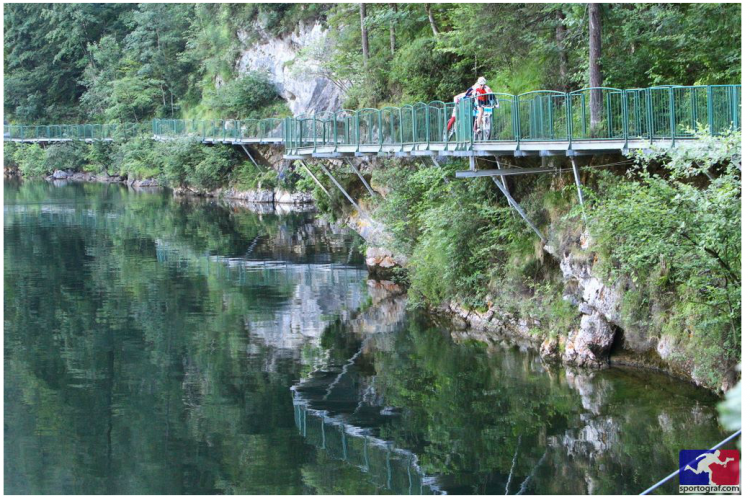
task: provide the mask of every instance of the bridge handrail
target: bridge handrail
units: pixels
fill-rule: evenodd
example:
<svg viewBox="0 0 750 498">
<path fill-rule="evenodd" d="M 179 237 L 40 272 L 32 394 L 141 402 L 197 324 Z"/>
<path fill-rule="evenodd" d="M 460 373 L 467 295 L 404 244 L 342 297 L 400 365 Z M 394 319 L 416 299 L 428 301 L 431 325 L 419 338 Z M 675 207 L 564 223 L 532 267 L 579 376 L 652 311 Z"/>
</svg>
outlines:
<svg viewBox="0 0 750 498">
<path fill-rule="evenodd" d="M 687 86 L 669 85 L 622 89 L 607 87 L 584 88 L 568 92 L 553 90 L 536 90 L 518 94 L 492 93 L 461 100 L 457 103 L 434 100 L 381 108 L 345 109 L 315 113 L 306 116 L 236 120 L 152 119 L 151 136 L 159 140 L 181 137 L 205 141 L 237 142 L 241 141 L 282 142 L 290 154 L 304 148 L 353 146 L 357 152 L 363 147 L 401 146 L 401 150 L 441 144 L 446 149 L 453 145 L 458 150 L 472 150 L 476 143 L 515 142 L 518 149 L 523 141 L 572 142 L 576 140 L 613 141 L 646 140 L 671 140 L 693 138 L 697 129 L 704 125 L 712 135 L 741 129 L 741 84 Z M 5 141 L 112 140 L 148 134 L 144 123 L 22 125 L 4 124 Z M 482 130 L 475 130 L 474 122 L 478 109 L 476 100 L 495 96 L 495 104 L 486 112 L 479 110 L 483 116 Z M 449 134 L 447 126 L 452 116 L 456 116 L 454 128 Z"/>
<path fill-rule="evenodd" d="M 519 94 L 489 93 L 478 97 L 495 96 L 499 112 L 492 112 L 491 136 L 481 142 L 514 142 L 533 141 L 620 140 L 643 139 L 648 141 L 693 138 L 699 125 L 705 125 L 713 135 L 741 128 L 741 85 L 662 85 L 645 88 L 588 87 L 568 92 L 553 90 L 535 90 Z M 336 130 L 347 123 L 338 112 L 327 118 L 336 135 L 335 148 L 344 145 L 355 146 L 358 151 L 361 146 L 405 145 L 415 147 L 419 144 L 443 143 L 446 147 L 453 142 L 460 149 L 472 149 L 476 138 L 472 116 L 476 107 L 476 97 L 463 99 L 456 105 L 452 102 L 435 101 L 389 106 L 379 109 L 365 108 L 354 111 L 354 134 L 339 135 Z M 302 126 L 298 137 L 285 136 L 284 142 L 291 150 L 327 142 L 319 137 L 312 137 Z M 447 123 L 455 108 L 456 118 L 456 133 L 447 134 Z M 291 128 L 310 118 L 295 117 L 285 120 Z"/>
</svg>

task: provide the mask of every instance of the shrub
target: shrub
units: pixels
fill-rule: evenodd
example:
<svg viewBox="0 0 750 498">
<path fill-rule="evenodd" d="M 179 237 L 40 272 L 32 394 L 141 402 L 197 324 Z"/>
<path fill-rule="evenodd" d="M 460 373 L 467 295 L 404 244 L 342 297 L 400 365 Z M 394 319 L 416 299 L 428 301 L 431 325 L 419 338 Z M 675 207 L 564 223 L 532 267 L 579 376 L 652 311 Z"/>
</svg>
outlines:
<svg viewBox="0 0 750 498">
<path fill-rule="evenodd" d="M 213 190 L 224 184 L 228 174 L 234 162 L 234 158 L 232 153 L 231 148 L 223 146 L 215 146 L 213 147 L 200 147 L 199 151 L 196 155 L 200 160 L 196 163 L 189 163 L 190 168 L 187 172 L 186 179 L 188 183 L 192 186 L 208 190 Z"/>
<path fill-rule="evenodd" d="M 22 144 L 17 147 L 13 154 L 13 158 L 23 176 L 30 177 L 47 175 L 52 172 L 48 168 L 46 161 L 46 152 L 37 144 Z"/>
<path fill-rule="evenodd" d="M 141 137 L 121 142 L 115 146 L 114 152 L 112 156 L 113 160 L 112 169 L 122 175 L 130 176 L 137 179 L 152 178 L 158 176 L 161 171 L 160 165 L 158 159 L 159 155 L 154 151 L 160 144 L 155 143 L 151 138 Z"/>
<path fill-rule="evenodd" d="M 45 167 L 47 171 L 62 170 L 81 171 L 86 163 L 86 155 L 88 147 L 86 144 L 78 142 L 68 142 L 50 145 L 45 151 L 46 155 L 45 160 Z"/>
<path fill-rule="evenodd" d="M 278 103 L 280 99 L 277 89 L 270 80 L 267 74 L 259 72 L 251 72 L 228 82 L 216 89 L 209 90 L 207 97 L 207 107 L 217 115 L 233 119 L 260 118 L 269 117 L 268 108 Z"/>
</svg>

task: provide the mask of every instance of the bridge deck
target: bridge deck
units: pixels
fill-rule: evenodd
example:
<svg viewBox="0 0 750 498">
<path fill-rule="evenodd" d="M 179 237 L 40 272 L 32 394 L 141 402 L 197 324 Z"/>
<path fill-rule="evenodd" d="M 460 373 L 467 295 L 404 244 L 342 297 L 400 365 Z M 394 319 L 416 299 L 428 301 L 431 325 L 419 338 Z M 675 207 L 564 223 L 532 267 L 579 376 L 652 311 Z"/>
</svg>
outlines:
<svg viewBox="0 0 750 498">
<path fill-rule="evenodd" d="M 396 157 L 421 156 L 429 155 L 466 157 L 487 156 L 543 157 L 548 156 L 581 156 L 601 154 L 625 154 L 632 150 L 642 150 L 657 146 L 669 146 L 678 143 L 689 143 L 695 139 L 683 138 L 674 140 L 620 139 L 573 141 L 505 141 L 475 142 L 469 150 L 464 144 L 432 142 L 428 143 L 369 145 L 310 145 L 296 149 L 293 154 L 285 154 L 284 159 L 301 159 L 306 157 L 321 158 L 333 158 L 349 156 L 382 155 L 392 155 Z"/>
</svg>

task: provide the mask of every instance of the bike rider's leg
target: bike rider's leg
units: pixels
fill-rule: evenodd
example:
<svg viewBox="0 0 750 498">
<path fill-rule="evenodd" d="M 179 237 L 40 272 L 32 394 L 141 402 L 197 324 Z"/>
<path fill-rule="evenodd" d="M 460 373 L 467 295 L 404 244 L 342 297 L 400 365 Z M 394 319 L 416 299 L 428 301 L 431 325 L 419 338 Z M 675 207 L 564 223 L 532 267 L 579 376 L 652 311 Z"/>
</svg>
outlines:
<svg viewBox="0 0 750 498">
<path fill-rule="evenodd" d="M 475 133 L 479 129 L 481 125 L 484 112 L 484 107 L 479 105 L 478 109 L 478 113 L 474 123 L 475 123 L 474 129 Z"/>
<path fill-rule="evenodd" d="M 456 118 L 455 116 L 452 116 L 448 122 L 446 130 L 446 132 L 450 132 L 451 128 L 455 122 Z"/>
</svg>

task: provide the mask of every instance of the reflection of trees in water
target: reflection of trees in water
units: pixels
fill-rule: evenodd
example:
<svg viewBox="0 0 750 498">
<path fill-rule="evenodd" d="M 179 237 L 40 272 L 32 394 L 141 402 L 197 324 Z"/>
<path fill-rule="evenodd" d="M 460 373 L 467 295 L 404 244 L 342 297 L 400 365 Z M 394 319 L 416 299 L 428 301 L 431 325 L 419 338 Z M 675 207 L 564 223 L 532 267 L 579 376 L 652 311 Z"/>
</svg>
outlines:
<svg viewBox="0 0 750 498">
<path fill-rule="evenodd" d="M 10 193 L 16 205 L 5 205 L 5 298 L 6 492 L 44 493 L 306 493 L 299 463 L 314 459 L 314 453 L 297 435 L 288 387 L 303 374 L 300 361 L 279 356 L 274 369 L 266 369 L 265 359 L 275 354 L 272 345 L 255 343 L 255 354 L 247 354 L 251 343 L 245 322 L 250 315 L 266 320 L 265 308 L 283 309 L 303 275 L 284 267 L 242 273 L 210 254 L 242 255 L 255 236 L 271 237 L 282 220 L 232 213 L 211 206 L 178 206 L 160 195 L 121 197 L 123 189 L 112 189 L 104 196 L 105 186 L 75 186 L 51 192 L 30 182 L 31 191 Z M 354 286 L 361 295 L 361 284 L 343 270 L 329 285 Z M 278 275 L 290 271 L 288 280 Z"/>
<path fill-rule="evenodd" d="M 440 482 L 452 492 L 495 493 L 516 492 L 522 488 L 531 493 L 631 493 L 640 491 L 677 468 L 679 448 L 696 447 L 720 440 L 713 410 L 693 392 L 693 387 L 658 376 L 642 375 L 638 379 L 624 372 L 588 372 L 545 367 L 535 354 L 513 351 L 487 354 L 483 345 L 469 343 L 456 348 L 444 333 L 412 323 L 406 333 L 399 335 L 394 353 L 375 354 L 376 386 L 384 398 L 402 412 L 401 423 L 388 426 L 387 438 L 417 451 L 425 471 L 443 476 Z"/>
<path fill-rule="evenodd" d="M 364 434 L 415 454 L 422 474 L 435 476 L 435 485 L 452 493 L 638 493 L 676 468 L 679 450 L 687 446 L 700 447 L 721 439 L 710 400 L 688 385 L 661 376 L 618 370 L 595 372 L 544 366 L 536 354 L 514 350 L 488 352 L 485 345 L 474 342 L 454 344 L 448 333 L 414 316 L 391 334 L 366 335 L 361 342 L 331 327 L 327 341 L 333 359 L 296 387 L 297 426 L 309 442 L 320 449 L 323 427 L 335 434 Z M 328 451 L 332 458 L 343 458 L 342 442 Z M 362 466 L 361 456 L 351 459 L 354 466 Z"/>
<path fill-rule="evenodd" d="M 513 352 L 490 354 L 477 343 L 454 345 L 446 334 L 413 316 L 403 323 L 398 307 L 387 303 L 337 321 L 336 302 L 348 307 L 365 295 L 361 287 L 316 303 L 317 309 L 298 312 L 332 316 L 315 339 L 300 344 L 254 335 L 253 323 L 274 323 L 274 313 L 292 309 L 300 287 L 321 293 L 353 281 L 312 272 L 308 283 L 293 269 L 287 281 L 279 264 L 261 269 L 239 264 L 253 240 L 271 245 L 282 222 L 276 217 L 237 214 L 212 205 L 186 206 L 159 195 L 129 195 L 118 186 L 89 185 L 59 189 L 27 182 L 17 191 L 6 189 L 5 222 L 5 491 L 43 493 L 232 493 L 381 492 L 382 480 L 362 480 L 361 470 L 304 442 L 288 388 L 326 357 L 326 379 L 335 380 L 344 364 L 362 350 L 325 402 L 331 418 L 348 413 L 347 424 L 371 431 L 372 436 L 417 454 L 422 473 L 439 476 L 439 486 L 456 492 L 636 493 L 676 468 L 678 449 L 709 447 L 720 439 L 712 408 L 686 385 L 654 376 L 614 371 L 595 373 L 544 367 L 533 354 Z M 394 489 L 408 489 L 409 472 L 402 466 L 392 474 Z M 335 263 L 346 262 L 347 250 L 333 250 Z M 363 338 L 380 329 L 392 332 Z M 302 269 L 310 262 L 292 261 Z M 265 250 L 250 255 L 261 260 Z"/>
</svg>

